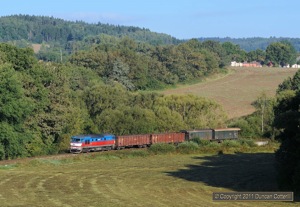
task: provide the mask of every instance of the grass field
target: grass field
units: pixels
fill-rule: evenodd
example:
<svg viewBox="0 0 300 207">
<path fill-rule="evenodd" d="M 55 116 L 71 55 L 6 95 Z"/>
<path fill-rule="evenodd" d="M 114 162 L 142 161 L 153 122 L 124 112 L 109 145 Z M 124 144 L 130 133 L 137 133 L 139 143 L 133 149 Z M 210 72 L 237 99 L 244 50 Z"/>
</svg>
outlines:
<svg viewBox="0 0 300 207">
<path fill-rule="evenodd" d="M 208 97 L 215 100 L 222 105 L 230 118 L 240 117 L 241 116 L 250 114 L 254 112 L 254 108 L 251 104 L 263 91 L 269 96 L 274 96 L 278 85 L 285 79 L 294 75 L 298 69 L 288 68 L 231 68 L 231 71 L 228 75 L 196 84 L 178 87 L 175 89 L 171 89 L 163 91 L 163 94 L 194 94 L 198 96 Z"/>
<path fill-rule="evenodd" d="M 69 158 L 59 159 L 42 158 L 30 160 L 16 164 L 0 165 L 0 207 L 15 206 L 67 207 L 80 206 L 142 206 L 167 206 L 259 206 L 297 206 L 297 202 L 218 202 L 212 201 L 212 192 L 246 191 L 278 191 L 274 166 L 274 154 L 263 152 L 251 154 L 249 153 L 210 155 L 197 154 L 187 155 L 176 154 L 124 157 L 115 156 L 113 151 L 106 153 L 98 153 L 86 154 Z M 143 150 L 135 152 L 142 155 Z"/>
</svg>

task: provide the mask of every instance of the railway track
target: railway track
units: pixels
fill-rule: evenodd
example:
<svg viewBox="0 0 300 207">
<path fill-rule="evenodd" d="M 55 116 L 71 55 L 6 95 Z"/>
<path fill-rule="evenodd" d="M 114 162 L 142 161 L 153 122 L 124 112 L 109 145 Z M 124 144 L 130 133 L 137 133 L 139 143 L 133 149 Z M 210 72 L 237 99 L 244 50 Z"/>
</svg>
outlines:
<svg viewBox="0 0 300 207">
<path fill-rule="evenodd" d="M 57 160 L 79 156 L 90 156 L 88 155 L 93 154 L 97 155 L 98 153 L 109 152 L 113 152 L 117 150 L 112 150 L 110 151 L 101 151 L 82 153 L 62 153 L 54 155 L 48 155 L 38 156 L 32 157 L 20 158 L 9 160 L 0 160 L 0 166 L 7 165 L 22 163 L 24 163 L 32 160 L 41 159 Z M 133 148 L 124 148 L 126 149 L 122 149 L 122 151 L 132 150 Z M 141 150 L 145 150 L 148 148 L 134 148 L 135 149 Z"/>
<path fill-rule="evenodd" d="M 0 166 L 3 165 L 7 165 L 20 163 L 27 162 L 31 160 L 40 159 L 52 159 L 57 160 L 65 158 L 72 157 L 80 155 L 80 154 L 63 153 L 62 154 L 52 155 L 47 155 L 31 157 L 24 158 L 20 158 L 9 160 L 1 160 L 0 162 Z"/>
</svg>

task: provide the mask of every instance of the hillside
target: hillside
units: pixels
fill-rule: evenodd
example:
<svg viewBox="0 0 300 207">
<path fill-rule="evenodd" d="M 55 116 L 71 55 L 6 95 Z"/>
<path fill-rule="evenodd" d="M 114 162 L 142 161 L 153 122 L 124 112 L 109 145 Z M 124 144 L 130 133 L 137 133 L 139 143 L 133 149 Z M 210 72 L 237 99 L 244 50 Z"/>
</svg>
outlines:
<svg viewBox="0 0 300 207">
<path fill-rule="evenodd" d="M 0 42 L 12 42 L 20 46 L 25 46 L 29 43 L 41 44 L 42 43 L 55 43 L 60 44 L 61 49 L 65 48 L 69 53 L 71 49 L 68 45 L 75 42 L 82 41 L 87 38 L 91 38 L 94 39 L 97 35 L 103 34 L 119 38 L 126 36 L 137 41 L 149 43 L 151 45 L 178 44 L 188 40 L 180 40 L 168 34 L 158 33 L 154 31 L 150 31 L 149 29 L 132 26 L 126 26 L 106 24 L 100 22 L 95 24 L 92 24 L 81 21 L 69 21 L 57 18 L 45 16 L 17 15 L 0 17 Z M 248 52 L 258 49 L 265 50 L 270 43 L 282 41 L 288 41 L 294 46 L 297 51 L 300 51 L 300 38 L 276 37 L 264 38 L 260 37 L 244 38 L 232 38 L 228 37 L 224 38 L 216 37 L 199 37 L 198 40 L 202 42 L 204 41 L 211 40 L 216 41 L 221 43 L 228 42 L 239 45 L 244 50 Z"/>
<path fill-rule="evenodd" d="M 166 90 L 162 93 L 167 95 L 174 94 L 192 94 L 214 99 L 223 106 L 229 117 L 230 118 L 239 117 L 250 114 L 255 110 L 251 103 L 259 96 L 261 92 L 265 92 L 269 96 L 274 96 L 278 86 L 282 81 L 288 77 L 292 77 L 298 69 L 266 68 L 232 68 L 231 73 L 224 77 L 189 86 L 184 86 L 173 89 Z"/>
<path fill-rule="evenodd" d="M 91 24 L 80 21 L 72 22 L 74 21 L 68 21 L 52 17 L 42 16 L 18 15 L 14 15 L 10 16 L 0 17 L 0 42 L 17 41 L 23 40 L 34 43 L 55 42 L 62 44 L 66 44 L 73 41 L 80 41 L 89 36 L 95 36 L 100 34 L 104 34 L 117 37 L 122 37 L 127 36 L 138 41 L 146 42 L 154 45 L 163 44 L 175 44 L 180 42 L 179 40 L 166 34 L 152 32 L 148 29 L 130 26 L 122 26 L 99 23 L 95 24 Z"/>
</svg>

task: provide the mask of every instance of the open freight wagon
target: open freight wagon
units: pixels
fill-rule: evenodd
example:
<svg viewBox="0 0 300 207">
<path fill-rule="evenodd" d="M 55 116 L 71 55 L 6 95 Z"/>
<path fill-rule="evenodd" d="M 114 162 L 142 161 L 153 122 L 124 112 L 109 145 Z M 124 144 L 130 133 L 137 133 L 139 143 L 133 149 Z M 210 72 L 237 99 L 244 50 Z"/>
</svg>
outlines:
<svg viewBox="0 0 300 207">
<path fill-rule="evenodd" d="M 177 144 L 185 141 L 185 134 L 183 133 L 158 133 L 154 134 L 150 134 L 132 135 L 127 135 L 117 136 L 116 139 L 116 148 L 119 149 L 134 147 L 146 147 L 156 143 L 170 143 Z"/>
<path fill-rule="evenodd" d="M 116 145 L 116 149 L 120 149 L 134 147 L 146 147 L 150 145 L 151 143 L 151 134 L 141 134 L 139 135 L 125 135 L 117 136 L 116 139 L 115 143 Z"/>
</svg>

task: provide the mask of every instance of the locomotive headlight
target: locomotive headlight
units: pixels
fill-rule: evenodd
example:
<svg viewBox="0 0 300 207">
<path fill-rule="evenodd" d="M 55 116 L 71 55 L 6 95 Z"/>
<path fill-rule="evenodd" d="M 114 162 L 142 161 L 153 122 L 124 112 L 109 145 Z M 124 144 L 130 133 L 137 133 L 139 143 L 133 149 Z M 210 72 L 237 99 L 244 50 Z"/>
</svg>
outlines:
<svg viewBox="0 0 300 207">
<path fill-rule="evenodd" d="M 74 147 L 81 147 L 82 145 L 82 143 L 71 143 L 71 146 Z"/>
</svg>

